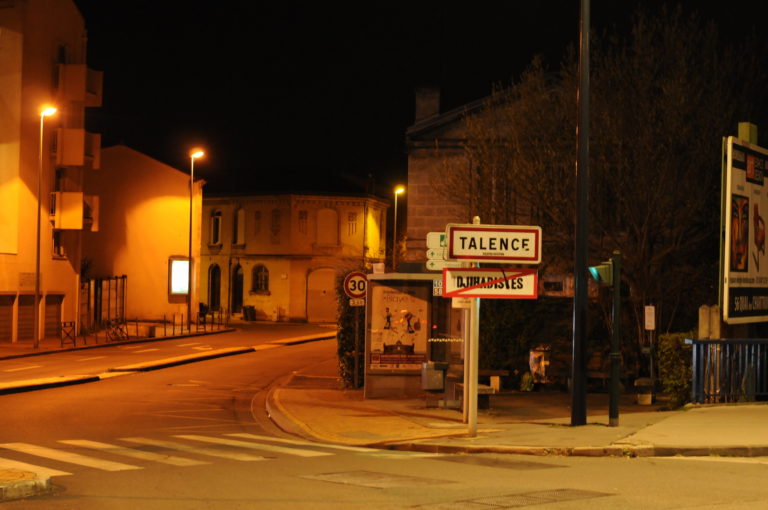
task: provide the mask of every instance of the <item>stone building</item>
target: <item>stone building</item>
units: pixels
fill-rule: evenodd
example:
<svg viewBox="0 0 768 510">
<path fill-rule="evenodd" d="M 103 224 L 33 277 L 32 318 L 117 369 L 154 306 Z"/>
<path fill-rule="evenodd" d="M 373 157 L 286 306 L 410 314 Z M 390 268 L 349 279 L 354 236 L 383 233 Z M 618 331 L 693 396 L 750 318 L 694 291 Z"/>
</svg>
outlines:
<svg viewBox="0 0 768 510">
<path fill-rule="evenodd" d="M 337 279 L 348 271 L 384 261 L 386 242 L 386 223 L 387 201 L 370 196 L 354 196 L 286 193 L 282 194 L 235 196 L 206 196 L 203 201 L 200 282 L 201 303 L 211 309 L 252 320 L 335 322 L 337 313 L 336 290 Z"/>
</svg>

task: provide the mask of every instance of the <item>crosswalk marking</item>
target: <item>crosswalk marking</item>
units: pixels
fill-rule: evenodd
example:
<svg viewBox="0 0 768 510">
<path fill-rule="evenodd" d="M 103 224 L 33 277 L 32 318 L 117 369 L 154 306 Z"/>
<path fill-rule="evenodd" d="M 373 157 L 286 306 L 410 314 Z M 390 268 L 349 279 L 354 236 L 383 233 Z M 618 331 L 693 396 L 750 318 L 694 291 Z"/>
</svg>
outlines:
<svg viewBox="0 0 768 510">
<path fill-rule="evenodd" d="M 37 473 L 39 477 L 43 478 L 53 476 L 71 475 L 71 473 L 34 465 L 18 461 L 8 459 L 0 458 L 0 469 L 15 469 L 24 471 Z"/>
<path fill-rule="evenodd" d="M 86 440 L 60 440 L 59 442 L 70 445 L 93 449 L 113 454 L 178 466 L 188 466 L 209 464 L 208 462 L 150 452 L 99 442 Z"/>
<path fill-rule="evenodd" d="M 315 457 L 332 455 L 331 453 L 318 451 L 295 448 L 289 448 L 261 443 L 257 443 L 221 438 L 193 435 L 177 435 L 174 437 L 196 441 L 206 442 L 216 444 L 274 452 L 305 457 Z"/>
<path fill-rule="evenodd" d="M 315 443 L 308 441 L 298 440 L 294 440 L 282 438 L 244 433 L 234 433 L 230 434 L 224 434 L 228 436 L 247 438 L 262 441 L 278 442 L 288 444 L 308 446 L 318 446 L 324 448 L 336 449 L 346 451 L 363 452 L 370 453 L 376 451 L 376 450 L 370 448 L 341 445 L 319 443 Z"/>
<path fill-rule="evenodd" d="M 23 443 L 3 443 L 0 447 L 28 454 L 60 461 L 63 462 L 91 467 L 107 471 L 119 471 L 141 469 L 140 467 L 116 462 L 98 459 L 64 451 Z"/>
<path fill-rule="evenodd" d="M 138 444 L 156 446 L 174 450 L 189 452 L 204 455 L 243 461 L 254 461 L 267 460 L 266 457 L 252 455 L 250 454 L 214 448 L 210 448 L 186 445 L 182 443 L 137 437 L 129 437 L 127 438 L 121 438 L 121 440 Z"/>
</svg>

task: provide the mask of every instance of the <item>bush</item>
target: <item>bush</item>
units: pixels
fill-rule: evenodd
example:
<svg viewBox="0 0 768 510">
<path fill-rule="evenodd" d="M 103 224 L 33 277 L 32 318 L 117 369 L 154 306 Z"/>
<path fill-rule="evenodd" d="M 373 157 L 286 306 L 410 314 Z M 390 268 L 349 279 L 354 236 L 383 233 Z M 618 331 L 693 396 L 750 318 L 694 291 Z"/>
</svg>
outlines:
<svg viewBox="0 0 768 510">
<path fill-rule="evenodd" d="M 691 346 L 684 343 L 685 338 L 693 338 L 693 332 L 673 333 L 659 335 L 657 354 L 659 379 L 663 391 L 669 398 L 669 408 L 678 408 L 691 400 L 691 380 L 692 374 L 691 367 L 692 361 Z"/>
</svg>

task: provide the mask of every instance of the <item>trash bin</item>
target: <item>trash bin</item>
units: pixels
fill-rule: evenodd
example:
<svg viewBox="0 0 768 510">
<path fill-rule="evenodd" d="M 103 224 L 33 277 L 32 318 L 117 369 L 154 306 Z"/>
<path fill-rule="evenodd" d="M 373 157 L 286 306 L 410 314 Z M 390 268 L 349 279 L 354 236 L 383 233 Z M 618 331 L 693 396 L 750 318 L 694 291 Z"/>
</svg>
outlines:
<svg viewBox="0 0 768 510">
<path fill-rule="evenodd" d="M 636 389 L 637 403 L 640 405 L 652 405 L 654 398 L 654 385 L 652 379 L 648 378 L 637 378 L 634 383 Z"/>
<path fill-rule="evenodd" d="M 243 319 L 247 321 L 255 321 L 256 319 L 255 307 L 253 306 L 243 306 Z"/>
<path fill-rule="evenodd" d="M 423 390 L 434 391 L 440 391 L 444 390 L 444 384 L 445 374 L 448 364 L 440 362 L 424 362 L 422 365 L 421 377 L 422 387 Z"/>
</svg>

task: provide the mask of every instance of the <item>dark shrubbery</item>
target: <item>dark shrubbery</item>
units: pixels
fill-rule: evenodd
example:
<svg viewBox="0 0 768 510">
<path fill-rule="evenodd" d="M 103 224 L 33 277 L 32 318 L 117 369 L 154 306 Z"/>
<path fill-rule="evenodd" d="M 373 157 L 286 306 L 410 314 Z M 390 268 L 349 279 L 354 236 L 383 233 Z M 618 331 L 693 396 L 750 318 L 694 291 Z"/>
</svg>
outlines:
<svg viewBox="0 0 768 510">
<path fill-rule="evenodd" d="M 659 380 L 662 390 L 669 398 L 669 407 L 673 409 L 681 406 L 690 401 L 691 395 L 691 365 L 692 361 L 691 346 L 684 343 L 685 338 L 692 338 L 693 332 L 675 333 L 663 334 L 659 336 L 657 352 L 659 375 Z"/>
</svg>

